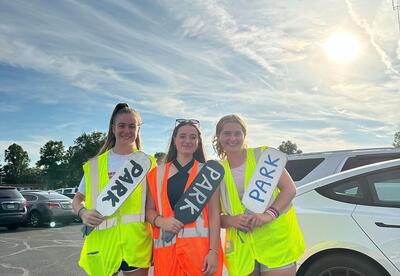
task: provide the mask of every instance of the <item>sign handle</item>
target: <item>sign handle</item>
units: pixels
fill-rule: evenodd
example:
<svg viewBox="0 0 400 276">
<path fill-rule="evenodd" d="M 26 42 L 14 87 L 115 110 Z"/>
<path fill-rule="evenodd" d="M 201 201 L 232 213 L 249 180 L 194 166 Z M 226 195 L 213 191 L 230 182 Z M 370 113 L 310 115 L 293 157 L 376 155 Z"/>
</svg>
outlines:
<svg viewBox="0 0 400 276">
<path fill-rule="evenodd" d="M 163 231 L 162 233 L 162 237 L 161 237 L 164 242 L 170 242 L 173 238 L 175 234 L 175 233 L 167 231 Z"/>
<path fill-rule="evenodd" d="M 88 236 L 94 229 L 95 228 L 85 225 L 81 228 L 81 231 L 83 235 L 83 237 Z"/>
</svg>

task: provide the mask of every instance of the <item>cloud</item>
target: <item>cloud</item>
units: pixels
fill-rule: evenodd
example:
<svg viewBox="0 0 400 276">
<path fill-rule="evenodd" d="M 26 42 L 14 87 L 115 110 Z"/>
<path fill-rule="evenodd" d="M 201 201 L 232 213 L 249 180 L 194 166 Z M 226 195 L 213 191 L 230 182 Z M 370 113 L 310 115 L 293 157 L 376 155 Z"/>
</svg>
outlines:
<svg viewBox="0 0 400 276">
<path fill-rule="evenodd" d="M 376 53 L 380 56 L 382 63 L 386 66 L 388 73 L 392 74 L 399 75 L 399 71 L 393 66 L 389 56 L 387 54 L 381 46 L 376 42 L 375 37 L 375 33 L 373 29 L 371 28 L 369 23 L 364 19 L 354 10 L 352 2 L 349 0 L 345 0 L 348 10 L 348 11 L 353 21 L 364 30 L 367 34 L 369 36 L 371 45 L 373 46 L 376 51 Z"/>
</svg>

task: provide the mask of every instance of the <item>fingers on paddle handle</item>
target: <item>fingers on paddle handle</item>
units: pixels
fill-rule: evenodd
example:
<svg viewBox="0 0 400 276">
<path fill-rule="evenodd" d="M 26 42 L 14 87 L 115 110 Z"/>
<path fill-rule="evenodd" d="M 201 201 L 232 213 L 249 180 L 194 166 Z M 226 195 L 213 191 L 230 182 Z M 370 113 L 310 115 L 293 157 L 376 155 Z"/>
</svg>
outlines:
<svg viewBox="0 0 400 276">
<path fill-rule="evenodd" d="M 84 237 L 89 235 L 94 229 L 95 228 L 85 225 L 81 228 L 81 231 Z"/>
<path fill-rule="evenodd" d="M 161 237 L 164 242 L 170 242 L 173 238 L 175 234 L 176 233 L 165 231 L 162 232 L 162 237 Z"/>
</svg>

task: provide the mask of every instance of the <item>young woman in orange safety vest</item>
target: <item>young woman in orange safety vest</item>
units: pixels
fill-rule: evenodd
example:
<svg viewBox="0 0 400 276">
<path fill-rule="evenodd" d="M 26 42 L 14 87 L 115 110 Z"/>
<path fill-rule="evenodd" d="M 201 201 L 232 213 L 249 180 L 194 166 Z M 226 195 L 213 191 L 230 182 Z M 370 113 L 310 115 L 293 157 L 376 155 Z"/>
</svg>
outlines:
<svg viewBox="0 0 400 276">
<path fill-rule="evenodd" d="M 222 208 L 221 227 L 227 228 L 224 254 L 229 275 L 238 276 L 250 275 L 275 276 L 294 276 L 296 272 L 296 260 L 302 255 L 305 247 L 303 237 L 297 222 L 295 213 L 291 203 L 296 193 L 295 186 L 288 172 L 284 170 L 280 178 L 272 200 L 272 204 L 264 213 L 244 214 L 245 209 L 241 202 L 242 197 L 252 175 L 256 168 L 257 161 L 261 154 L 267 147 L 253 148 L 247 148 L 244 142 L 247 130 L 243 119 L 236 115 L 227 115 L 220 119 L 216 126 L 216 131 L 213 142 L 214 149 L 220 158 L 225 171 L 224 179 L 220 186 Z"/>
<path fill-rule="evenodd" d="M 148 275 L 148 269 L 151 264 L 152 248 L 151 231 L 144 219 L 146 187 L 142 182 L 138 186 L 112 216 L 106 218 L 102 216 L 95 210 L 97 197 L 108 182 L 134 151 L 140 150 L 141 142 L 139 133 L 141 124 L 140 114 L 123 102 L 116 105 L 110 119 L 107 140 L 100 150 L 99 154 L 84 164 L 84 174 L 76 194 L 73 200 L 73 208 L 80 217 L 85 225 L 96 228 L 85 239 L 80 258 L 79 264 L 89 275 L 100 276 L 117 275 L 120 270 L 124 276 L 143 276 Z"/>
<path fill-rule="evenodd" d="M 205 157 L 201 135 L 199 128 L 199 121 L 195 120 L 177 119 L 173 132 L 165 163 L 156 167 L 148 173 L 147 178 L 150 193 L 147 194 L 146 211 L 146 219 L 153 225 L 153 237 L 154 241 L 153 250 L 154 276 L 165 276 L 169 275 L 182 276 L 222 275 L 222 249 L 220 245 L 220 219 L 219 190 L 216 191 L 196 221 L 190 224 L 184 224 L 174 218 L 174 206 L 195 177 L 205 161 Z M 161 238 L 163 231 L 172 232 L 176 234 L 171 242 L 164 242 Z"/>
</svg>

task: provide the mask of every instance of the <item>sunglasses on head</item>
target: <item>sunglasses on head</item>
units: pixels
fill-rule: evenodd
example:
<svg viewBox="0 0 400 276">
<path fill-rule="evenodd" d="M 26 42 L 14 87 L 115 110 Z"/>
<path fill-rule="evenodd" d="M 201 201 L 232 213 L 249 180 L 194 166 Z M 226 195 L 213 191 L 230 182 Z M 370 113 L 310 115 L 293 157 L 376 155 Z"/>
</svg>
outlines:
<svg viewBox="0 0 400 276">
<path fill-rule="evenodd" d="M 179 124 L 183 124 L 183 123 L 187 124 L 191 124 L 196 126 L 199 127 L 200 125 L 200 124 L 199 120 L 193 119 L 176 119 L 175 123 L 175 127 L 179 125 Z"/>
</svg>

